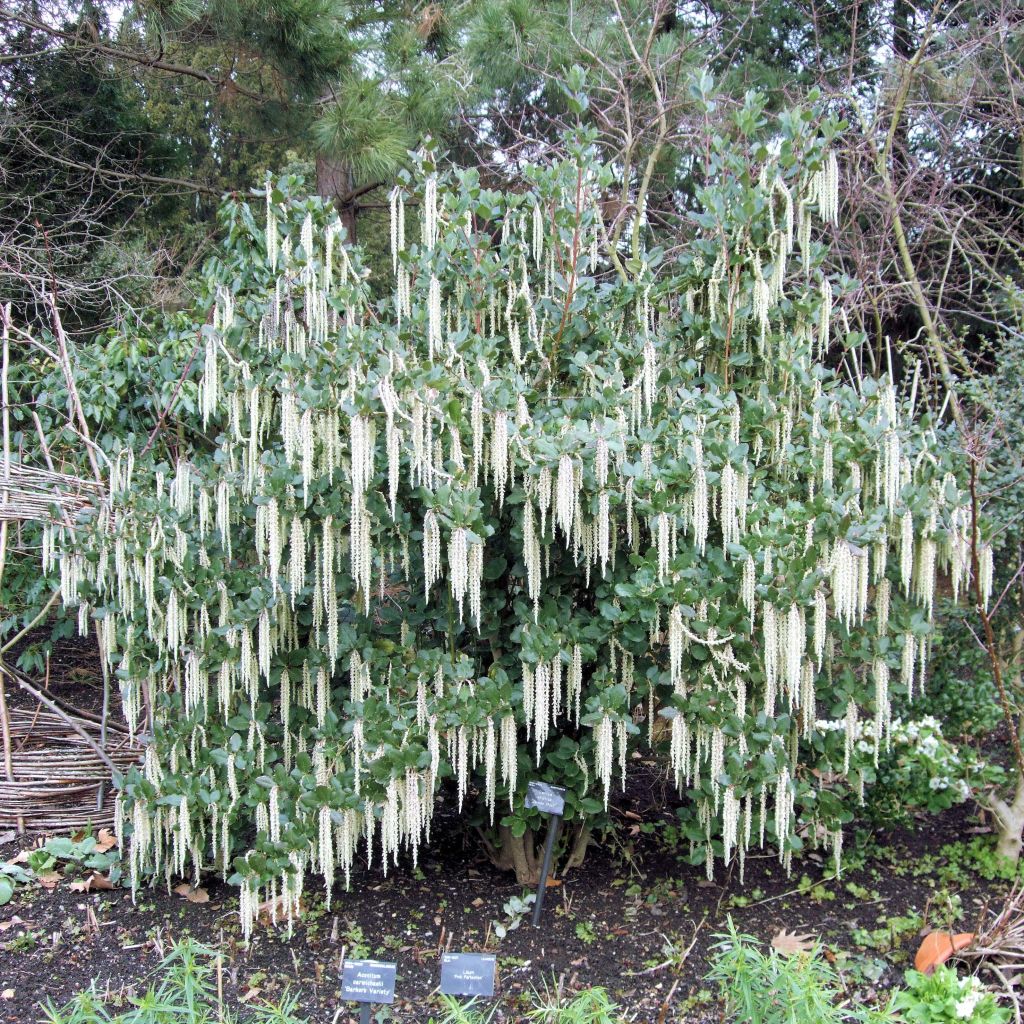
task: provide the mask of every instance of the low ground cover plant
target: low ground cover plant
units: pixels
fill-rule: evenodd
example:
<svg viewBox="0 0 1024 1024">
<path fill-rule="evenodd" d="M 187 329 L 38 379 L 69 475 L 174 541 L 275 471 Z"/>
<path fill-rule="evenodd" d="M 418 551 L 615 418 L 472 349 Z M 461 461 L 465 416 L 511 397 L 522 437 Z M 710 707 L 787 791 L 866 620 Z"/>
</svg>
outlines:
<svg viewBox="0 0 1024 1024">
<path fill-rule="evenodd" d="M 906 988 L 896 994 L 893 1005 L 907 1024 L 961 1024 L 966 1021 L 972 1024 L 1007 1024 L 1014 1016 L 1009 1008 L 999 1006 L 995 998 L 976 976 L 960 977 L 954 969 L 944 964 L 939 966 L 929 975 L 913 970 L 907 972 L 905 978 Z"/>
<path fill-rule="evenodd" d="M 88 989 L 63 1006 L 46 1005 L 43 1018 L 46 1024 L 233 1024 L 241 1018 L 219 1000 L 216 983 L 217 953 L 189 938 L 176 942 L 163 958 L 142 995 L 131 999 L 131 1008 L 111 1014 L 98 991 Z M 297 1016 L 295 1000 L 287 995 L 280 1002 L 257 1005 L 246 1011 L 244 1019 L 248 1024 L 308 1024 L 304 1017 Z"/>
<path fill-rule="evenodd" d="M 822 956 L 816 944 L 797 942 L 791 952 L 782 953 L 772 947 L 766 950 L 754 937 L 739 933 L 730 917 L 727 932 L 719 936 L 707 978 L 717 985 L 730 1020 L 738 1024 L 884 1024 L 892 1024 L 896 1019 L 888 1007 L 881 1010 L 846 1007 L 841 980 L 833 966 Z"/>
</svg>

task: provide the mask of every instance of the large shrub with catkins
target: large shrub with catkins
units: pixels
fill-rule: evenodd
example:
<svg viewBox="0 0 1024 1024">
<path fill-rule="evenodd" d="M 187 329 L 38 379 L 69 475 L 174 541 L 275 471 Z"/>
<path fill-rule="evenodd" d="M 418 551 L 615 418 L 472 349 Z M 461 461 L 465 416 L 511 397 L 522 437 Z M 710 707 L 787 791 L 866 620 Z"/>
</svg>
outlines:
<svg viewBox="0 0 1024 1024">
<path fill-rule="evenodd" d="M 780 119 L 772 153 L 742 136 L 714 143 L 689 243 L 670 260 L 660 250 L 608 253 L 600 203 L 616 172 L 594 163 L 585 137 L 572 141 L 562 162 L 530 171 L 523 191 L 488 191 L 474 172 L 440 174 L 428 153 L 392 198 L 393 281 L 371 282 L 330 211 L 271 182 L 257 203 L 226 206 L 226 246 L 213 267 L 200 400 L 212 448 L 170 466 L 117 461 L 94 530 L 49 537 L 46 556 L 60 565 L 65 601 L 99 618 L 105 655 L 118 674 L 129 724 L 150 734 L 144 764 L 126 777 L 118 804 L 134 877 L 218 870 L 240 885 L 245 928 L 264 897 L 295 908 L 307 876 L 346 883 L 356 854 L 381 867 L 426 843 L 439 799 L 483 820 L 494 849 L 524 871 L 523 846 L 540 820 L 522 804 L 527 780 L 541 778 L 567 786 L 567 819 L 583 826 L 600 820 L 639 750 L 653 748 L 688 808 L 694 861 L 726 862 L 766 843 L 786 862 L 806 838 L 840 849 L 841 827 L 872 766 L 853 741 L 865 719 L 885 736 L 891 693 L 920 686 L 937 572 L 945 568 L 958 588 L 967 572 L 965 510 L 936 425 L 886 379 L 841 379 L 820 361 L 836 343 L 857 346 L 840 313 L 844 281 L 829 281 L 818 269 L 838 207 L 837 167 L 826 146 L 836 126 L 797 112 Z"/>
</svg>

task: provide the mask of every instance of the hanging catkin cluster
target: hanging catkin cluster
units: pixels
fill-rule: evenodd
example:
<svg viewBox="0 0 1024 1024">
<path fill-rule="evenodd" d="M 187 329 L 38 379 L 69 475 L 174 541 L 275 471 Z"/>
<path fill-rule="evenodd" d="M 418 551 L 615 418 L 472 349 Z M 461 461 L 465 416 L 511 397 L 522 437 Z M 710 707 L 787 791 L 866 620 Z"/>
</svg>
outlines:
<svg viewBox="0 0 1024 1024">
<path fill-rule="evenodd" d="M 691 804 L 711 873 L 716 840 L 725 861 L 770 841 L 788 866 L 797 829 L 839 847 L 837 800 L 804 798 L 839 772 L 861 789 L 853 741 L 863 720 L 885 737 L 892 691 L 923 686 L 934 588 L 940 573 L 966 585 L 968 524 L 957 485 L 891 380 L 842 384 L 814 362 L 832 330 L 833 289 L 817 267 L 811 221 L 835 222 L 838 172 L 830 156 L 808 172 L 768 167 L 747 177 L 764 202 L 725 203 L 722 224 L 696 240 L 689 256 L 657 278 L 643 264 L 638 287 L 607 268 L 597 166 L 567 164 L 536 172 L 534 192 L 483 195 L 471 176 L 448 182 L 429 169 L 418 195 L 419 245 L 409 243 L 405 189 L 390 196 L 392 295 L 372 303 L 364 269 L 336 221 L 308 203 L 266 201 L 266 232 L 250 239 L 274 270 L 273 284 L 218 284 L 198 402 L 217 450 L 165 469 L 116 460 L 91 559 L 63 532 L 47 535 L 44 557 L 59 570 L 64 603 L 102 616 L 105 657 L 119 675 L 129 728 L 154 737 L 118 801 L 120 830 L 130 842 L 132 878 L 219 870 L 239 884 L 246 933 L 265 899 L 290 920 L 310 872 L 346 885 L 358 850 L 385 870 L 406 849 L 415 862 L 442 794 L 457 809 L 471 796 L 520 816 L 525 784 L 537 770 L 570 786 L 575 817 L 600 814 L 625 778 L 634 746 L 652 745 Z M 982 590 L 991 593 L 991 553 L 982 556 Z M 708 341 L 732 331 L 724 352 Z"/>
</svg>

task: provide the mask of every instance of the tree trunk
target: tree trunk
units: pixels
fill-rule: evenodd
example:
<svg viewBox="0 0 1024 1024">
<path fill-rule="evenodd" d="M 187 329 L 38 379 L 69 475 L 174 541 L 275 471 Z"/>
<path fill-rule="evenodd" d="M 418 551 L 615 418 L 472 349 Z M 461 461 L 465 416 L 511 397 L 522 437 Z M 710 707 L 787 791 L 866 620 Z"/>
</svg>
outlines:
<svg viewBox="0 0 1024 1024">
<path fill-rule="evenodd" d="M 1001 857 L 1005 857 L 1016 863 L 1020 858 L 1024 841 L 1024 775 L 1018 767 L 1014 796 L 1009 804 L 995 796 L 989 803 L 999 828 L 997 847 L 997 852 Z M 1021 656 L 1024 645 L 1024 631 L 1017 631 L 1014 636 L 1012 647 L 1012 671 L 1016 691 L 1020 693 L 1021 675 Z M 1018 735 L 1024 735 L 1024 716 L 1018 722 Z"/>
<path fill-rule="evenodd" d="M 356 211 L 354 202 L 346 199 L 352 194 L 352 178 L 348 168 L 342 161 L 331 158 L 321 153 L 316 158 L 317 191 L 320 196 L 333 202 L 336 208 L 345 231 L 345 241 L 349 244 L 356 244 Z"/>
<path fill-rule="evenodd" d="M 572 846 L 563 873 L 576 868 L 582 867 L 592 834 L 590 826 L 586 824 L 580 824 L 577 829 Z"/>
<path fill-rule="evenodd" d="M 535 887 L 539 884 L 545 836 L 539 838 L 529 829 L 520 837 L 514 837 L 508 827 L 499 827 L 497 844 L 483 829 L 479 832 L 489 859 L 499 870 L 515 872 L 517 881 L 524 886 Z M 562 872 L 582 866 L 591 836 L 591 828 L 583 823 L 575 830 L 569 855 Z M 551 871 L 553 875 L 557 875 L 557 849 Z"/>
<path fill-rule="evenodd" d="M 1005 857 L 1016 863 L 1019 860 L 1024 842 L 1024 777 L 1018 772 L 1013 800 L 1009 804 L 998 798 L 994 798 L 990 801 L 989 806 L 995 817 L 998 828 L 997 854 L 1001 857 Z"/>
<path fill-rule="evenodd" d="M 484 831 L 480 832 L 488 857 L 497 868 L 504 871 L 515 870 L 517 882 L 525 886 L 536 887 L 539 883 L 543 852 L 536 847 L 534 832 L 528 829 L 521 837 L 515 837 L 507 826 L 499 826 L 498 831 L 498 841 L 496 845 Z"/>
<path fill-rule="evenodd" d="M 995 816 L 999 829 L 996 853 L 1016 863 L 1020 858 L 1024 841 L 1024 773 L 1018 763 L 1014 797 L 1009 804 L 995 796 L 989 802 L 989 807 Z M 1024 652 L 1024 629 L 1017 629 L 1013 634 L 1008 668 L 1012 678 L 1014 691 L 1020 694 L 1022 679 L 1022 656 Z M 1024 736 L 1024 715 L 1017 722 L 1017 736 Z M 994 655 L 995 651 L 990 651 L 990 657 Z"/>
</svg>

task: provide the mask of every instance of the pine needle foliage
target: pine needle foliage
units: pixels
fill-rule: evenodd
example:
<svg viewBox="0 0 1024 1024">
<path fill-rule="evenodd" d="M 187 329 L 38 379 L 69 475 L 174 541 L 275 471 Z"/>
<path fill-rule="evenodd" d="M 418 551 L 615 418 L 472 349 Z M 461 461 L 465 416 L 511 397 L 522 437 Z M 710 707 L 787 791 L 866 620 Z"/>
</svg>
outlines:
<svg viewBox="0 0 1024 1024">
<path fill-rule="evenodd" d="M 343 156 L 351 171 L 354 186 L 378 179 L 390 180 L 407 161 L 409 149 L 417 142 L 403 114 L 401 102 L 381 89 L 380 83 L 363 77 L 348 77 L 336 87 L 334 100 L 315 124 L 314 132 L 319 148 L 326 152 Z"/>
</svg>

